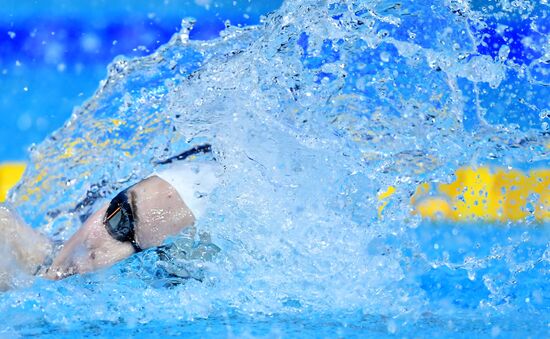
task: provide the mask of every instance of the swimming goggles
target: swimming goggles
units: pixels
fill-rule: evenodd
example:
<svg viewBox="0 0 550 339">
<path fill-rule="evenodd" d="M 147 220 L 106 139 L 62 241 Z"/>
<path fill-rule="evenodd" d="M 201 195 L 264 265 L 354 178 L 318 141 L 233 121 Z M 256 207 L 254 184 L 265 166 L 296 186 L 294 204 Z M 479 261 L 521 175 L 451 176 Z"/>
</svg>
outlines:
<svg viewBox="0 0 550 339">
<path fill-rule="evenodd" d="M 129 188 L 127 188 L 114 197 L 111 201 L 105 215 L 104 224 L 109 235 L 120 242 L 130 242 L 137 253 L 143 250 L 138 244 L 135 238 L 135 234 L 134 230 L 135 224 L 133 211 L 131 205 L 128 201 L 128 195 L 127 193 Z"/>
</svg>

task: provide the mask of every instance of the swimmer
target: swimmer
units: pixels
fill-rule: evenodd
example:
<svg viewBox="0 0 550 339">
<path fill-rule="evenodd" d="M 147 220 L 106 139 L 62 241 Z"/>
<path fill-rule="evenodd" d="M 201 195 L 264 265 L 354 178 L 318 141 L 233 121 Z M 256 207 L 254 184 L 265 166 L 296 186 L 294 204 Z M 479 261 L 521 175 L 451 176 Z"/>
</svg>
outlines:
<svg viewBox="0 0 550 339">
<path fill-rule="evenodd" d="M 111 265 L 143 250 L 162 245 L 166 238 L 179 234 L 182 230 L 191 228 L 204 212 L 209 194 L 215 188 L 217 180 L 214 161 L 189 162 L 184 160 L 191 155 L 211 152 L 210 145 L 202 145 L 160 163 L 171 165 L 168 169 L 155 173 L 118 193 L 110 202 L 101 207 L 89 217 L 70 239 L 57 249 L 49 238 L 25 224 L 15 211 L 4 206 L 0 206 L 0 231 L 3 235 L 0 245 L 0 249 L 6 249 L 24 272 L 49 279 L 57 280 L 76 274 L 91 272 Z M 0 262 L 0 291 L 9 288 L 13 269 Z"/>
</svg>

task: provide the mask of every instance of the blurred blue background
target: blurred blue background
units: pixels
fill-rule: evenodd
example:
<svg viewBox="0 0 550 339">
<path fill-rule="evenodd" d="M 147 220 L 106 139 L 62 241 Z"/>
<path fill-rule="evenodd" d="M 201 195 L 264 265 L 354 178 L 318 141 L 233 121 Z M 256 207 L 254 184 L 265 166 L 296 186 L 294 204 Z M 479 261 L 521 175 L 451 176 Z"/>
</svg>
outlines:
<svg viewBox="0 0 550 339">
<path fill-rule="evenodd" d="M 281 6 L 282 0 L 259 1 L 245 0 L 214 1 L 208 0 L 167 0 L 157 1 L 145 0 L 123 1 L 102 0 L 82 1 L 56 0 L 47 1 L 3 0 L 0 10 L 0 162 L 10 160 L 26 160 L 28 147 L 33 143 L 38 143 L 68 119 L 74 107 L 81 104 L 94 93 L 100 80 L 106 76 L 107 65 L 118 55 L 136 57 L 148 54 L 169 40 L 172 35 L 180 29 L 182 18 L 191 17 L 196 18 L 196 24 L 190 34 L 191 39 L 211 39 L 217 37 L 227 21 L 234 25 L 247 25 L 259 23 L 260 17 Z"/>
<path fill-rule="evenodd" d="M 217 37 L 227 21 L 234 25 L 249 25 L 259 23 L 260 17 L 278 8 L 283 0 L 133 0 L 110 1 L 106 0 L 76 1 L 64 0 L 40 1 L 36 0 L 2 0 L 0 10 L 0 161 L 26 160 L 28 147 L 33 143 L 38 143 L 67 120 L 74 107 L 81 104 L 94 93 L 100 80 L 106 77 L 106 66 L 118 55 L 137 57 L 151 53 L 180 29 L 182 18 L 193 17 L 197 22 L 190 34 L 191 39 L 211 39 Z M 486 13 L 485 24 L 480 27 L 472 26 L 472 30 L 481 40 L 476 52 L 499 60 L 503 45 L 509 51 L 508 62 L 513 62 L 520 71 L 542 56 L 550 25 L 545 24 L 545 15 L 537 15 L 535 25 L 530 19 L 513 12 L 497 21 L 492 12 L 496 7 L 485 7 L 485 1 L 471 1 L 472 9 Z M 549 127 L 546 115 L 550 116 L 547 95 L 550 89 L 532 85 L 516 73 L 508 75 L 510 84 L 516 87 L 517 96 L 529 98 L 529 102 L 511 101 L 504 105 L 502 95 L 510 97 L 501 87 L 495 90 L 481 83 L 479 90 L 473 88 L 461 78 L 461 89 L 466 97 L 475 98 L 475 91 L 480 90 L 482 101 L 493 108 L 484 115 L 489 122 L 502 124 L 513 123 L 521 127 L 540 129 Z M 474 102 L 468 102 L 465 108 L 465 128 L 475 128 L 479 122 Z M 549 81 L 547 73 L 543 79 L 536 79 L 547 85 Z M 542 6 L 537 6 L 534 11 L 544 13 Z M 506 29 L 500 29 L 504 22 Z"/>
</svg>

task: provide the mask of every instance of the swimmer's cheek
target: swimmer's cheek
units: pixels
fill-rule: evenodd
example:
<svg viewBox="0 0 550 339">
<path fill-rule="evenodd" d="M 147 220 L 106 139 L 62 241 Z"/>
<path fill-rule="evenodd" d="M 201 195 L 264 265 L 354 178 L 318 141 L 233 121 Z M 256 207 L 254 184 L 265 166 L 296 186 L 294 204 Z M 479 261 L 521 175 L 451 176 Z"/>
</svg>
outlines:
<svg viewBox="0 0 550 339">
<path fill-rule="evenodd" d="M 116 241 L 110 242 L 103 242 L 100 246 L 92 248 L 89 252 L 86 261 L 81 264 L 81 273 L 94 271 L 114 264 L 131 256 L 134 252 L 133 248 L 130 243 L 124 243 Z"/>
</svg>

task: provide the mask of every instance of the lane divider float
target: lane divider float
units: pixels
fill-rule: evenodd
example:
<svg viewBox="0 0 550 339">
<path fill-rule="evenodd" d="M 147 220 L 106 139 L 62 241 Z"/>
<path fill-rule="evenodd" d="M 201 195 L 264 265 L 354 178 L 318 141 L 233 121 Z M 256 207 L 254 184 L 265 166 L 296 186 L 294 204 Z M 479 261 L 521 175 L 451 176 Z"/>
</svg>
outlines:
<svg viewBox="0 0 550 339">
<path fill-rule="evenodd" d="M 26 164 L 22 162 L 7 162 L 5 163 L 0 163 L 0 202 L 4 202 L 10 189 L 17 184 L 17 183 L 21 178 L 26 168 Z"/>
<path fill-rule="evenodd" d="M 455 181 L 447 184 L 424 183 L 419 185 L 410 200 L 413 214 L 418 214 L 424 218 L 434 220 L 473 221 L 480 220 L 494 222 L 518 221 L 532 218 L 539 222 L 550 222 L 550 168 L 532 169 L 526 172 L 515 169 L 493 168 L 483 166 L 481 167 L 462 167 L 455 171 Z M 7 162 L 0 164 L 0 202 L 4 202 L 10 189 L 14 187 L 21 178 L 27 165 L 22 162 Z M 390 186 L 378 194 L 378 217 L 382 218 L 384 210 L 397 190 L 395 186 Z"/>
</svg>

